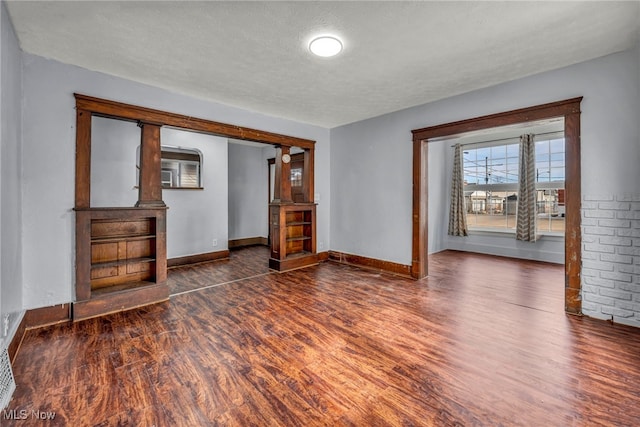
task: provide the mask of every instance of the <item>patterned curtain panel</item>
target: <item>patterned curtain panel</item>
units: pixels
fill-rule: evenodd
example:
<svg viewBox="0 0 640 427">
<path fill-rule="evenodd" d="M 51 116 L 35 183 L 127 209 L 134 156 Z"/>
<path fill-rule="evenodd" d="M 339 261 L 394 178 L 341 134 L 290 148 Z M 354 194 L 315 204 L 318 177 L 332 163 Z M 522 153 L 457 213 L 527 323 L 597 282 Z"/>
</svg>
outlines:
<svg viewBox="0 0 640 427">
<path fill-rule="evenodd" d="M 518 240 L 535 242 L 536 238 L 536 200 L 535 177 L 535 146 L 533 134 L 525 134 L 520 137 L 519 162 L 519 188 L 517 204 L 517 222 L 516 239 Z"/>
<path fill-rule="evenodd" d="M 454 148 L 454 161 L 452 178 L 451 199 L 449 219 L 448 234 L 454 236 L 468 236 L 465 206 L 463 184 L 463 170 L 461 153 L 462 149 L 460 144 L 456 144 Z"/>
</svg>

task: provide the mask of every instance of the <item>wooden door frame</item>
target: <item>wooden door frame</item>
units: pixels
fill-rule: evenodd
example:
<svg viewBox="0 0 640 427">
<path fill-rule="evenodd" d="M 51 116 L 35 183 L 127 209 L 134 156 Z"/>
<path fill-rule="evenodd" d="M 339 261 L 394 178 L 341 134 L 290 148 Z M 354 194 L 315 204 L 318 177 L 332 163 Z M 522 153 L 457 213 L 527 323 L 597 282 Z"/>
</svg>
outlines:
<svg viewBox="0 0 640 427">
<path fill-rule="evenodd" d="M 570 99 L 454 122 L 412 130 L 413 138 L 413 198 L 412 221 L 412 255 L 411 274 L 416 280 L 428 275 L 428 143 L 434 139 L 450 138 L 469 132 L 510 125 L 560 117 L 564 117 L 566 211 L 565 216 L 565 312 L 573 314 L 581 314 L 581 178 L 580 149 L 580 105 L 582 97 Z"/>
</svg>

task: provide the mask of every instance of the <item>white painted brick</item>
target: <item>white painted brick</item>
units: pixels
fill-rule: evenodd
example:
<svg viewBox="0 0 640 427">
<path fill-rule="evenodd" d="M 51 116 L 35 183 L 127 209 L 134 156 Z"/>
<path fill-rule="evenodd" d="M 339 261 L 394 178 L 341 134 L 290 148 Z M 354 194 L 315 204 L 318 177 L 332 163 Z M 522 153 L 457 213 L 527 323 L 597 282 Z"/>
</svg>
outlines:
<svg viewBox="0 0 640 427">
<path fill-rule="evenodd" d="M 615 213 L 611 211 L 599 210 L 585 210 L 583 213 L 585 218 L 602 218 L 611 219 L 615 218 Z"/>
<path fill-rule="evenodd" d="M 640 228 L 633 228 L 625 229 L 621 228 L 615 230 L 616 234 L 621 237 L 625 237 L 640 238 Z M 637 245 L 636 242 L 634 240 L 634 245 L 638 246 Z"/>
<path fill-rule="evenodd" d="M 599 260 L 600 258 L 599 253 L 593 252 L 583 252 L 582 255 L 582 260 Z"/>
<path fill-rule="evenodd" d="M 616 307 L 620 308 L 620 309 L 632 311 L 640 313 L 640 304 L 638 303 L 633 302 L 629 301 L 616 301 Z"/>
<path fill-rule="evenodd" d="M 605 236 L 601 236 L 603 237 L 599 237 L 599 243 L 603 245 L 626 246 L 632 246 L 633 242 L 631 238 L 613 237 Z"/>
<path fill-rule="evenodd" d="M 614 265 L 611 263 L 596 261 L 583 260 L 582 266 L 587 269 L 596 270 L 607 272 L 613 272 L 614 270 Z"/>
<path fill-rule="evenodd" d="M 632 281 L 632 275 L 623 273 L 609 272 L 605 271 L 601 271 L 600 273 L 600 277 L 604 279 L 608 279 L 617 281 L 618 282 L 627 282 L 631 283 Z"/>
<path fill-rule="evenodd" d="M 596 226 L 598 225 L 598 221 L 595 219 L 587 219 L 583 218 L 581 222 L 582 226 Z"/>
<path fill-rule="evenodd" d="M 631 326 L 638 327 L 640 326 L 640 317 L 626 318 L 622 318 L 614 317 L 614 323 Z"/>
<path fill-rule="evenodd" d="M 600 260 L 604 262 L 608 262 L 622 264 L 633 264 L 634 259 L 630 256 L 626 255 L 613 254 L 609 254 L 601 253 L 600 256 Z"/>
<path fill-rule="evenodd" d="M 630 292 L 626 292 L 613 289 L 607 289 L 601 288 L 599 292 L 600 295 L 613 298 L 617 300 L 622 300 L 631 301 L 632 299 L 632 295 Z"/>
<path fill-rule="evenodd" d="M 611 219 L 598 219 L 597 221 L 597 225 L 601 227 L 627 228 L 630 228 L 631 224 L 631 220 Z"/>
<path fill-rule="evenodd" d="M 631 247 L 627 247 L 620 246 L 616 247 L 617 254 L 625 255 L 640 256 L 640 247 L 635 247 L 637 246 Z M 602 245 L 597 245 L 600 246 Z"/>
<path fill-rule="evenodd" d="M 607 307 L 603 306 L 602 309 L 602 313 L 607 314 L 614 315 L 612 316 L 623 318 L 629 318 L 634 316 L 634 312 L 613 307 Z M 614 321 L 615 323 L 615 318 Z"/>
<path fill-rule="evenodd" d="M 585 243 L 584 246 L 584 250 L 587 251 L 594 252 L 611 253 L 615 253 L 615 247 L 606 245 L 603 245 L 595 243 Z M 618 247 L 621 249 L 632 249 L 634 248 Z"/>
<path fill-rule="evenodd" d="M 598 202 L 594 201 L 595 202 L 583 202 L 581 206 L 582 210 L 586 209 L 593 210 L 598 209 Z"/>
<path fill-rule="evenodd" d="M 584 227 L 583 229 L 583 233 L 587 235 L 599 235 L 597 236 L 604 235 L 611 236 L 615 235 L 616 231 L 614 228 L 606 227 Z"/>
<path fill-rule="evenodd" d="M 622 283 L 620 283 L 617 287 L 621 290 L 630 292 L 640 294 L 640 284 Z"/>
<path fill-rule="evenodd" d="M 598 203 L 598 207 L 599 209 L 610 210 L 627 210 L 627 211 L 631 208 L 631 204 L 630 203 L 612 202 L 600 202 Z"/>
<path fill-rule="evenodd" d="M 615 303 L 613 298 L 593 294 L 589 293 L 585 293 L 583 298 L 587 301 L 600 304 L 606 306 L 613 306 Z"/>
<path fill-rule="evenodd" d="M 590 315 L 587 313 L 591 312 L 595 312 L 599 311 L 598 308 L 601 307 L 597 304 L 586 301 L 582 301 L 582 310 L 584 314 Z"/>
<path fill-rule="evenodd" d="M 637 211 L 627 211 L 619 210 L 621 211 L 616 211 L 615 214 L 616 218 L 621 219 L 626 219 L 635 220 L 640 219 L 640 212 L 636 210 Z"/>
<path fill-rule="evenodd" d="M 584 283 L 595 286 L 599 287 L 614 288 L 615 286 L 615 282 L 611 280 L 608 280 L 597 277 L 583 277 Z"/>
<path fill-rule="evenodd" d="M 640 265 L 616 265 L 616 270 L 621 273 L 625 273 L 639 276 L 640 279 Z"/>
<path fill-rule="evenodd" d="M 622 193 L 624 194 L 620 194 L 616 195 L 616 200 L 622 202 L 626 202 L 624 201 L 631 202 L 640 202 L 640 193 Z"/>
<path fill-rule="evenodd" d="M 599 272 L 598 270 L 594 270 L 582 267 L 582 276 L 587 277 L 592 277 L 596 278 L 600 277 Z"/>
<path fill-rule="evenodd" d="M 583 195 L 583 200 L 588 201 L 613 201 L 614 199 L 614 195 Z"/>
<path fill-rule="evenodd" d="M 582 287 L 582 292 L 587 293 L 595 294 L 599 294 L 599 289 L 601 289 L 597 286 L 590 285 L 586 284 L 583 284 Z"/>
</svg>

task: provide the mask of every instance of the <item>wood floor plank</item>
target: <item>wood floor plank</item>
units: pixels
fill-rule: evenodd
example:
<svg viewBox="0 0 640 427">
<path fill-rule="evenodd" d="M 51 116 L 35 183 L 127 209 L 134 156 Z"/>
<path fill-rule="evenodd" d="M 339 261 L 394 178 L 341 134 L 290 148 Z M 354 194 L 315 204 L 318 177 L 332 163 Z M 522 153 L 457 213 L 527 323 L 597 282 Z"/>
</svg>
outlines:
<svg viewBox="0 0 640 427">
<path fill-rule="evenodd" d="M 416 281 L 330 262 L 286 273 L 264 270 L 268 251 L 232 251 L 230 260 L 172 269 L 168 272 L 173 294 L 169 302 L 94 319 L 28 331 L 13 366 L 18 387 L 8 409 L 54 411 L 57 418 L 51 425 L 296 426 L 640 426 L 640 329 L 565 314 L 563 266 L 449 251 L 430 256 L 430 277 Z M 1 425 L 36 425 L 37 420 L 11 420 L 4 416 Z"/>
</svg>

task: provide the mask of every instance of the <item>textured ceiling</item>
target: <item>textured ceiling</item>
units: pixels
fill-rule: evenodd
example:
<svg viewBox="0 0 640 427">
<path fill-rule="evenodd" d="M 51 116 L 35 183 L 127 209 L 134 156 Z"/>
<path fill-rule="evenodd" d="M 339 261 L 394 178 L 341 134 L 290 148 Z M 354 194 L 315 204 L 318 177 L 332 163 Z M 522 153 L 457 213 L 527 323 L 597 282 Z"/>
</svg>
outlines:
<svg viewBox="0 0 640 427">
<path fill-rule="evenodd" d="M 127 1 L 68 2 L 8 1 L 7 6 L 23 51 L 197 97 L 276 116 L 330 128 L 624 50 L 639 42 L 640 2 L 263 2 Z M 313 57 L 306 46 L 312 37 L 324 33 L 334 33 L 343 39 L 344 52 L 331 59 Z"/>
</svg>

